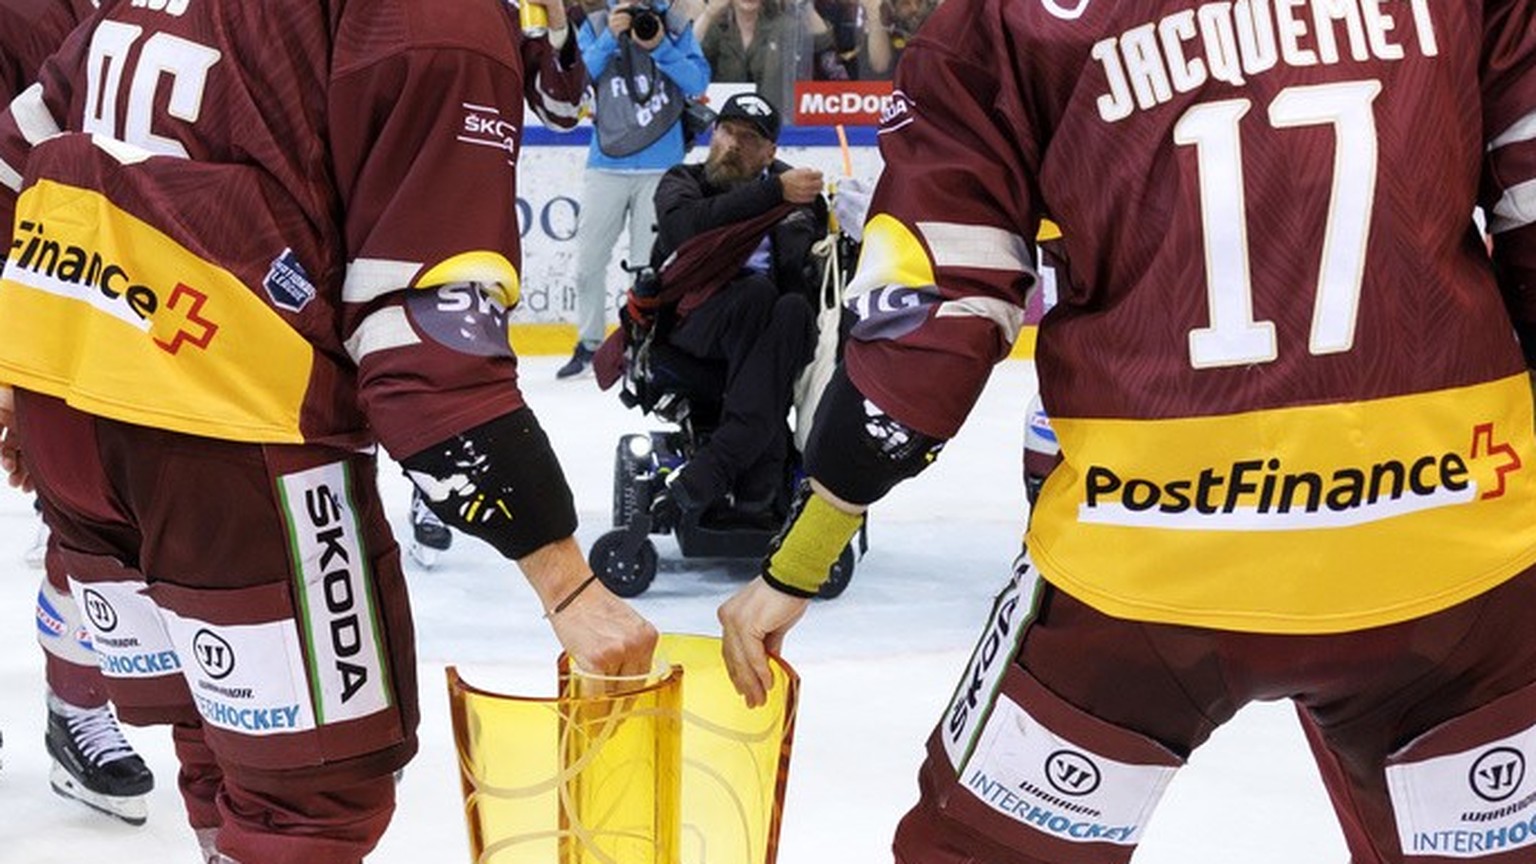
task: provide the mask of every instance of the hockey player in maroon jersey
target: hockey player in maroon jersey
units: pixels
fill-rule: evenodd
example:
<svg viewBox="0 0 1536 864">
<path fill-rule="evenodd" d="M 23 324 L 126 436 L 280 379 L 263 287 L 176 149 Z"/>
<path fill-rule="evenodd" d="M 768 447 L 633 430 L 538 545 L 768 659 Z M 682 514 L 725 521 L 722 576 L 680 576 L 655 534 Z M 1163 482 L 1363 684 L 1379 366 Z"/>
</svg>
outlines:
<svg viewBox="0 0 1536 864">
<path fill-rule="evenodd" d="M 548 3 L 548 35 L 524 37 L 514 8 L 496 0 L 137 0 L 113 3 L 72 36 L 0 118 L 0 224 L 13 226 L 0 292 L 0 380 L 16 388 L 2 459 L 13 481 L 38 487 L 122 719 L 135 723 L 172 723 L 184 803 L 210 862 L 355 864 L 377 843 L 394 809 L 394 774 L 416 750 L 416 664 L 405 580 L 374 481 L 376 443 L 395 455 L 447 524 L 493 544 L 527 575 L 559 640 L 580 668 L 616 675 L 648 672 L 656 631 L 592 577 L 575 543 L 572 497 L 547 439 L 519 391 L 504 318 L 519 296 L 516 180 L 525 104 L 554 126 L 573 126 L 586 77 L 561 6 Z"/>
<path fill-rule="evenodd" d="M 37 615 L 38 639 L 45 653 L 48 721 L 44 741 L 53 762 L 50 779 L 54 790 L 136 825 L 147 819 L 147 795 L 153 788 L 153 774 L 122 733 L 108 704 L 106 688 L 78 608 L 70 596 L 67 576 L 45 525 L 40 522 L 35 560 L 29 549 L 27 563 L 47 569 L 38 596 Z M 31 82 L 44 59 L 60 45 L 77 24 L 96 10 L 92 0 L 0 0 L 0 104 L 7 104 Z"/>
<path fill-rule="evenodd" d="M 906 52 L 880 137 L 885 162 L 850 303 L 860 318 L 821 410 L 806 459 L 812 486 L 760 576 L 721 608 L 729 667 L 749 702 L 762 698 L 764 651 L 778 648 L 869 504 L 929 462 L 968 414 L 993 365 L 1008 353 L 1037 280 L 1030 244 L 1043 213 L 1059 222 L 1074 275 L 1040 328 L 1036 362 L 1061 461 L 1045 480 L 1020 559 L 928 747 L 919 802 L 899 826 L 894 855 L 903 864 L 1128 862 L 1171 775 L 1214 730 L 1251 699 L 1292 699 L 1302 715 L 1354 861 L 1535 860 L 1536 643 L 1528 618 L 1536 595 L 1536 446 L 1528 372 L 1536 353 L 1536 2 L 1188 2 L 1157 0 L 946 0 Z M 1493 266 L 1467 216 L 1480 204 L 1491 215 Z"/>
</svg>

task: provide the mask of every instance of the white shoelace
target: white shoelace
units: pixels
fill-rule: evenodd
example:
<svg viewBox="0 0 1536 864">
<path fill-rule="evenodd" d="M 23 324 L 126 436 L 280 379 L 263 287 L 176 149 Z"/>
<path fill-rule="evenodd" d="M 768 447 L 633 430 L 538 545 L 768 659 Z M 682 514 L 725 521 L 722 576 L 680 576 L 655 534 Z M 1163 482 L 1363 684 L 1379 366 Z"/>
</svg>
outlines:
<svg viewBox="0 0 1536 864">
<path fill-rule="evenodd" d="M 64 705 L 61 710 L 72 737 L 83 755 L 98 767 L 136 754 L 124 736 L 109 708 L 105 706 L 94 709 L 85 709 Z"/>
</svg>

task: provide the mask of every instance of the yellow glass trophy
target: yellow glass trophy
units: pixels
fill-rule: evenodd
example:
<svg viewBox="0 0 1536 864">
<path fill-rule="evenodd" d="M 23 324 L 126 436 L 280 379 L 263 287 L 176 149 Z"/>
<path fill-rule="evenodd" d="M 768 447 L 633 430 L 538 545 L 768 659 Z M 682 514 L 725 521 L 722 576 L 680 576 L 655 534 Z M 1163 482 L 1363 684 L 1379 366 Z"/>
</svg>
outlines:
<svg viewBox="0 0 1536 864">
<path fill-rule="evenodd" d="M 570 670 L 562 657 L 558 696 L 542 699 L 490 693 L 467 684 L 451 666 L 446 673 L 472 852 L 475 864 L 775 864 L 799 681 L 790 666 L 773 657 L 774 684 L 766 705 L 750 710 L 728 682 L 717 638 L 665 633 L 657 649 L 657 673 L 640 679 L 600 678 Z"/>
</svg>

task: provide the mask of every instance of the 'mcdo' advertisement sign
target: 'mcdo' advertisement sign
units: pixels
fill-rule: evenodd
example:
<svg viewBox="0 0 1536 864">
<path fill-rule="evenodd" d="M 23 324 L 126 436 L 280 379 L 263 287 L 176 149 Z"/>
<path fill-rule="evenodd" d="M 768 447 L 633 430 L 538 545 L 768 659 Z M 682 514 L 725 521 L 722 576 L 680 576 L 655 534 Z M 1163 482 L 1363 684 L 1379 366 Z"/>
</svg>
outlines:
<svg viewBox="0 0 1536 864">
<path fill-rule="evenodd" d="M 852 125 L 879 125 L 882 111 L 890 101 L 892 90 L 891 81 L 800 81 L 795 84 L 795 107 L 793 122 L 798 125 L 821 126 Z"/>
</svg>

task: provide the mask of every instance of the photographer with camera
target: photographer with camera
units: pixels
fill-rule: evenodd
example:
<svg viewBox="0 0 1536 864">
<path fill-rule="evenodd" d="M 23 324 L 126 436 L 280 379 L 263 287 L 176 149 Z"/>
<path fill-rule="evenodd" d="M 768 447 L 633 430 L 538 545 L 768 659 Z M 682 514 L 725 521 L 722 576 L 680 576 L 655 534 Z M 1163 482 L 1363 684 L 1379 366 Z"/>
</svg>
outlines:
<svg viewBox="0 0 1536 864">
<path fill-rule="evenodd" d="M 570 361 L 557 371 L 557 378 L 573 378 L 589 370 L 593 354 L 604 339 L 608 307 L 606 275 L 620 232 L 628 221 L 630 246 L 624 260 L 634 263 L 648 262 L 655 232 L 654 193 L 663 172 L 684 159 L 686 147 L 682 120 L 687 100 L 702 95 L 709 83 L 710 69 L 695 40 L 687 15 L 664 0 L 619 0 L 606 10 L 589 14 L 578 30 L 578 44 L 593 83 L 594 129 L 584 180 L 577 234 L 576 304 L 579 340 Z"/>
</svg>

